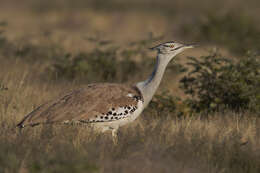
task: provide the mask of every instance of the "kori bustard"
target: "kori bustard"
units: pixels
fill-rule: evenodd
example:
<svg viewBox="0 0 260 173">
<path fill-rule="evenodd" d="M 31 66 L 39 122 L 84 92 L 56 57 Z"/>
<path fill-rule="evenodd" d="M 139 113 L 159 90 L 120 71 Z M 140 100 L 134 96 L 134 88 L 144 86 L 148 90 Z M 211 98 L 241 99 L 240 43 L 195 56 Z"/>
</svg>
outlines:
<svg viewBox="0 0 260 173">
<path fill-rule="evenodd" d="M 102 131 L 112 130 L 113 137 L 116 137 L 117 128 L 135 120 L 140 115 L 144 108 L 148 105 L 156 91 L 160 83 L 167 65 L 176 55 L 189 48 L 193 48 L 193 45 L 186 45 L 172 41 L 157 45 L 150 49 L 157 50 L 156 64 L 152 73 L 147 80 L 143 81 L 131 86 L 120 84 L 105 83 L 95 84 L 90 84 L 83 88 L 75 90 L 63 96 L 40 106 L 24 117 L 17 127 L 22 128 L 28 126 L 32 127 L 41 124 L 58 124 L 62 123 L 66 124 L 77 123 L 88 124 Z"/>
</svg>

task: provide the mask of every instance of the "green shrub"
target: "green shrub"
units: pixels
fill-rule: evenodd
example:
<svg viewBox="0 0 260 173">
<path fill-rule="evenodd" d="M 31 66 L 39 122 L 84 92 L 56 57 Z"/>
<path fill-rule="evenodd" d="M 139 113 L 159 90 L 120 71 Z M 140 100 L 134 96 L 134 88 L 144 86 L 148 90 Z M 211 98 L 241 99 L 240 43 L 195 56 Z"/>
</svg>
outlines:
<svg viewBox="0 0 260 173">
<path fill-rule="evenodd" d="M 190 57 L 191 62 L 187 64 L 191 65 L 191 69 L 189 73 L 181 79 L 180 83 L 186 94 L 190 95 L 192 97 L 186 100 L 192 108 L 199 112 L 202 111 L 219 111 L 223 109 L 230 109 L 236 111 L 241 110 L 260 111 L 260 65 L 259 56 L 253 55 L 248 55 L 242 58 L 235 62 L 230 59 L 224 58 L 220 55 L 213 53 L 211 55 L 199 58 Z"/>
<path fill-rule="evenodd" d="M 2 48 L 6 43 L 6 39 L 3 35 L 4 31 L 2 30 L 0 30 L 0 48 Z"/>
<path fill-rule="evenodd" d="M 12 45 L 7 39 L 4 34 L 5 32 L 5 27 L 7 26 L 7 22 L 3 21 L 0 21 L 0 55 L 9 55 L 10 53 L 11 51 L 12 53 L 12 47 L 13 47 Z"/>
<path fill-rule="evenodd" d="M 38 45 L 34 45 L 30 43 L 26 42 L 21 42 L 23 43 L 16 43 L 14 47 L 13 53 L 13 57 L 18 58 L 20 58 L 30 62 L 39 62 L 48 60 L 52 60 L 56 57 L 63 56 L 63 49 L 57 45 L 52 43 Z"/>
<path fill-rule="evenodd" d="M 66 54 L 65 56 L 55 57 L 54 60 L 55 62 L 51 68 L 49 68 L 49 72 L 57 79 L 67 79 L 88 82 L 127 82 L 130 78 L 133 80 L 143 80 L 148 76 L 143 76 L 144 72 L 151 71 L 155 62 L 154 58 L 150 58 L 147 51 L 150 43 L 157 40 L 161 39 L 163 37 L 154 37 L 152 33 L 150 33 L 147 39 L 129 43 L 126 48 L 119 46 L 115 47 L 111 41 L 103 40 L 99 38 L 87 38 L 88 41 L 94 42 L 97 46 L 97 48 L 89 52 L 83 52 L 76 55 Z M 133 59 L 139 59 L 137 61 Z M 176 68 L 171 68 L 175 69 L 176 72 Z"/>
<path fill-rule="evenodd" d="M 8 90 L 8 89 L 4 84 L 0 83 L 0 91 Z"/>
<path fill-rule="evenodd" d="M 152 100 L 149 105 L 149 109 L 146 109 L 149 115 L 148 115 L 149 117 L 158 118 L 162 118 L 162 116 L 166 117 L 169 115 L 174 115 L 176 114 L 171 114 L 176 112 L 176 103 L 179 99 L 172 96 L 168 91 L 164 91 L 159 95 L 155 95 L 153 99 Z"/>
<path fill-rule="evenodd" d="M 122 60 L 118 60 L 116 57 L 116 50 L 114 49 L 105 50 L 105 51 L 99 49 L 95 49 L 95 50 L 88 53 L 80 53 L 74 57 L 69 54 L 59 59 L 52 67 L 51 72 L 53 74 L 58 78 L 64 78 L 76 80 L 83 80 L 87 82 L 92 82 L 92 81 L 96 82 L 113 81 L 122 82 L 128 80 L 129 77 L 133 75 L 139 71 L 141 67 L 137 63 L 130 59 L 126 58 Z"/>
<path fill-rule="evenodd" d="M 8 40 L 4 34 L 6 29 L 8 29 L 4 27 L 7 26 L 7 22 L 0 22 L 0 55 L 3 55 L 3 58 L 20 58 L 24 60 L 32 62 L 36 62 L 48 60 L 53 60 L 55 57 L 62 56 L 64 52 L 60 46 L 56 44 L 51 42 L 47 44 L 36 45 L 32 44 L 28 41 L 24 41 L 23 39 L 19 40 L 13 41 Z"/>
</svg>

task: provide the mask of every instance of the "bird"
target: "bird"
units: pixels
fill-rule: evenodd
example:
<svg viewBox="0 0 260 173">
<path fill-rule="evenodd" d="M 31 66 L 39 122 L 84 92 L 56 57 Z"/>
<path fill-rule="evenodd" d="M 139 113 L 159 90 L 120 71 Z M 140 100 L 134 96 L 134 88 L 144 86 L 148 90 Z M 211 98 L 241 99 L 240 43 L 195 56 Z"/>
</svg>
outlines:
<svg viewBox="0 0 260 173">
<path fill-rule="evenodd" d="M 132 85 L 113 83 L 97 83 L 89 84 L 84 87 L 74 90 L 60 97 L 45 103 L 41 105 L 24 117 L 17 125 L 18 128 L 33 127 L 42 124 L 87 124 L 103 132 L 111 130 L 113 139 L 116 140 L 118 128 L 132 122 L 137 118 L 148 105 L 159 86 L 168 63 L 178 54 L 189 48 L 193 48 L 195 44 L 184 44 L 172 41 L 162 43 L 149 49 L 157 51 L 156 62 L 154 69 L 150 76 L 145 80 Z"/>
</svg>

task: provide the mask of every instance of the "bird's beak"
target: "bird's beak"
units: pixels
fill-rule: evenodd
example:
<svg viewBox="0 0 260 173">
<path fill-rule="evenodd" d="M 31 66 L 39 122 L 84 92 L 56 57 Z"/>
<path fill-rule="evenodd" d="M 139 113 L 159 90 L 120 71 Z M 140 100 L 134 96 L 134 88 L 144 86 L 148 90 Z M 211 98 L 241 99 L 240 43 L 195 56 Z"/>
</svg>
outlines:
<svg viewBox="0 0 260 173">
<path fill-rule="evenodd" d="M 195 44 L 187 44 L 182 47 L 189 48 L 194 48 L 199 46 Z"/>
</svg>

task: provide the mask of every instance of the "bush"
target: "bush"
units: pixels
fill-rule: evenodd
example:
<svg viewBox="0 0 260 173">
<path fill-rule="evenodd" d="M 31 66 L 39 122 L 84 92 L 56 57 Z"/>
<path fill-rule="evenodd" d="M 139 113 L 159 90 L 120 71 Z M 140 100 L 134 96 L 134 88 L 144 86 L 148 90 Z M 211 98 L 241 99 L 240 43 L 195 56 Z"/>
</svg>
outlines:
<svg viewBox="0 0 260 173">
<path fill-rule="evenodd" d="M 113 81 L 122 82 L 128 80 L 128 78 L 136 73 L 140 70 L 141 66 L 136 63 L 128 58 L 121 60 L 116 59 L 116 49 L 111 49 L 104 51 L 99 49 L 95 49 L 94 51 L 87 53 L 80 53 L 74 57 L 69 54 L 59 59 L 52 67 L 51 72 L 53 74 L 58 78 L 64 78 L 76 80 L 83 80 L 87 82 L 101 82 L 108 81 L 112 82 Z"/>
<path fill-rule="evenodd" d="M 225 58 L 220 55 L 216 53 L 211 54 L 211 55 L 199 58 L 190 57 L 191 62 L 187 64 L 191 66 L 190 72 L 181 79 L 180 83 L 186 94 L 192 97 L 186 100 L 188 104 L 198 112 L 205 111 L 219 111 L 223 109 L 230 109 L 236 111 L 242 110 L 259 111 L 260 109 L 260 65 L 259 56 L 255 55 L 248 55 L 242 58 L 235 62 L 230 59 Z"/>
<path fill-rule="evenodd" d="M 60 46 L 54 43 L 50 42 L 47 44 L 36 45 L 22 39 L 20 40 L 12 41 L 8 40 L 4 34 L 6 29 L 7 23 L 5 22 L 1 22 L 0 20 L 0 55 L 3 55 L 4 58 L 20 58 L 27 61 L 32 62 L 36 62 L 48 60 L 53 60 L 55 57 L 62 56 L 64 51 L 63 50 Z"/>
<path fill-rule="evenodd" d="M 154 37 L 151 32 L 147 39 L 129 43 L 126 48 L 119 46 L 115 47 L 111 41 L 103 40 L 99 38 L 88 38 L 88 41 L 94 42 L 97 46 L 97 48 L 89 52 L 82 52 L 76 55 L 66 54 L 65 56 L 55 57 L 54 60 L 55 62 L 51 68 L 49 68 L 49 72 L 58 79 L 60 78 L 87 82 L 115 82 L 119 83 L 128 81 L 130 78 L 136 80 L 138 77 L 138 80 L 142 79 L 142 80 L 146 77 L 144 72 L 152 70 L 155 60 L 149 57 L 147 49 L 149 44 L 154 41 L 161 39 L 163 37 Z M 138 58 L 138 61 L 133 60 Z"/>
<path fill-rule="evenodd" d="M 19 43 L 14 46 L 13 55 L 16 58 L 20 58 L 29 62 L 43 62 L 47 60 L 52 60 L 56 57 L 63 56 L 63 49 L 57 45 L 52 43 L 48 43 L 47 45 L 42 44 L 40 45 L 34 45 L 28 42 L 22 42 L 24 43 Z"/>
<path fill-rule="evenodd" d="M 176 103 L 178 100 L 178 98 L 173 97 L 168 91 L 164 91 L 159 95 L 155 95 L 151 102 L 150 101 L 149 107 L 150 108 L 146 109 L 149 115 L 148 115 L 149 117 L 158 118 L 162 118 L 162 116 L 166 117 L 169 115 L 174 115 L 176 114 L 172 114 L 176 112 Z"/>
<path fill-rule="evenodd" d="M 0 91 L 8 90 L 8 89 L 4 84 L 0 83 Z"/>
<path fill-rule="evenodd" d="M 4 55 L 5 56 L 11 54 L 9 53 L 13 51 L 13 46 L 7 39 L 4 35 L 5 31 L 5 28 L 7 24 L 8 23 L 4 21 L 0 21 L 0 55 Z"/>
</svg>

